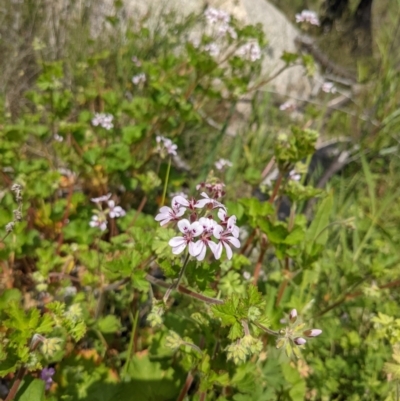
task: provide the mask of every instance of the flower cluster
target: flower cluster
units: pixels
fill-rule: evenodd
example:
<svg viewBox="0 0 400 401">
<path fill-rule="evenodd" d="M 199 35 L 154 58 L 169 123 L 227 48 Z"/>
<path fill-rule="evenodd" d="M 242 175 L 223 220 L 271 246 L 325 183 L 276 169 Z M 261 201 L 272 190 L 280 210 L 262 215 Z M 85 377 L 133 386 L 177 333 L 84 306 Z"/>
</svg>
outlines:
<svg viewBox="0 0 400 401">
<path fill-rule="evenodd" d="M 236 55 L 244 59 L 250 60 L 251 62 L 255 62 L 261 58 L 261 50 L 259 45 L 255 42 L 250 42 L 245 44 L 238 48 Z"/>
<path fill-rule="evenodd" d="M 140 73 L 132 77 L 132 83 L 135 85 L 139 85 L 141 83 L 145 83 L 146 81 L 146 77 L 145 73 Z"/>
<path fill-rule="evenodd" d="M 181 235 L 172 238 L 169 242 L 173 254 L 179 255 L 187 248 L 190 255 L 200 261 L 204 259 L 208 248 L 210 249 L 216 259 L 220 259 L 224 248 L 228 259 L 232 259 L 232 251 L 231 246 L 238 248 L 240 247 L 239 234 L 239 229 L 236 225 L 236 216 L 228 216 L 226 207 L 214 197 L 209 197 L 208 193 L 202 192 L 202 199 L 187 199 L 181 196 L 177 196 L 172 199 L 171 207 L 163 206 L 155 218 L 162 226 L 172 222 L 176 222 Z M 213 214 L 216 211 L 219 221 L 215 220 Z M 188 219 L 183 217 L 187 212 Z M 214 190 L 214 195 L 218 192 Z"/>
<path fill-rule="evenodd" d="M 206 51 L 212 57 L 218 57 L 218 56 L 220 53 L 220 48 L 217 44 L 212 42 L 213 43 L 206 44 L 204 47 L 204 51 Z"/>
<path fill-rule="evenodd" d="M 176 156 L 177 154 L 177 145 L 173 143 L 170 139 L 162 136 L 157 136 L 156 138 L 157 146 L 156 150 L 163 158 L 167 155 Z"/>
<path fill-rule="evenodd" d="M 237 34 L 234 28 L 230 24 L 230 19 L 231 21 L 230 15 L 226 12 L 222 10 L 216 9 L 212 7 L 209 7 L 205 10 L 204 15 L 207 21 L 211 25 L 216 25 L 217 29 L 218 36 L 223 36 L 227 34 L 233 39 L 237 39 Z"/>
<path fill-rule="evenodd" d="M 52 378 L 55 373 L 55 369 L 53 368 L 43 368 L 40 374 L 40 379 L 44 381 L 46 390 L 49 390 L 53 382 L 53 378 Z"/>
<path fill-rule="evenodd" d="M 279 333 L 282 336 L 277 340 L 276 347 L 280 348 L 284 347 L 289 357 L 292 351 L 296 356 L 299 356 L 299 351 L 297 347 L 301 347 L 306 344 L 307 340 L 303 337 L 311 338 L 319 336 L 323 331 L 319 329 L 310 329 L 304 330 L 305 324 L 299 321 L 297 311 L 298 310 L 294 309 L 289 313 L 288 320 L 288 326 L 284 329 L 280 330 Z"/>
<path fill-rule="evenodd" d="M 111 114 L 101 113 L 95 113 L 95 115 L 92 119 L 92 121 L 91 121 L 93 126 L 100 126 L 107 130 L 111 130 L 114 126 L 113 125 L 113 117 Z"/>
<path fill-rule="evenodd" d="M 308 24 L 319 26 L 320 22 L 317 14 L 313 11 L 307 10 L 303 10 L 303 11 L 295 16 L 296 20 L 296 23 L 310 23 Z"/>
<path fill-rule="evenodd" d="M 123 217 L 126 213 L 120 206 L 116 206 L 114 200 L 110 200 L 112 194 L 110 193 L 96 198 L 92 198 L 91 201 L 99 206 L 100 210 L 96 210 L 89 223 L 90 226 L 99 228 L 101 231 L 105 231 L 107 227 L 107 215 L 112 219 L 120 217 Z M 106 202 L 107 207 L 104 211 L 102 208 L 102 204 Z"/>
<path fill-rule="evenodd" d="M 218 170 L 222 170 L 226 168 L 227 167 L 232 167 L 233 163 L 228 160 L 222 158 L 215 162 L 215 166 Z"/>
<path fill-rule="evenodd" d="M 333 94 L 337 92 L 335 85 L 331 82 L 324 82 L 321 87 L 321 90 L 326 93 L 330 93 Z"/>
</svg>

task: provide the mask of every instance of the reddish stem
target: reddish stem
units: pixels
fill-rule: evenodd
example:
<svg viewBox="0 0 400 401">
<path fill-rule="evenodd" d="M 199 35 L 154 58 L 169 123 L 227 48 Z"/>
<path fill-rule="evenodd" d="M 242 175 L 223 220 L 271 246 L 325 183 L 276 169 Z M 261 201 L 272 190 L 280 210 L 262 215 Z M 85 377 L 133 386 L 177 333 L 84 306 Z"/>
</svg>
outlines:
<svg viewBox="0 0 400 401">
<path fill-rule="evenodd" d="M 186 380 L 177 399 L 177 401 L 183 401 L 193 381 L 193 375 L 189 372 Z"/>
<path fill-rule="evenodd" d="M 278 193 L 279 189 L 280 186 L 282 181 L 283 175 L 282 173 L 279 173 L 278 179 L 276 180 L 272 195 L 268 201 L 268 202 L 272 204 L 274 201 Z"/>
</svg>

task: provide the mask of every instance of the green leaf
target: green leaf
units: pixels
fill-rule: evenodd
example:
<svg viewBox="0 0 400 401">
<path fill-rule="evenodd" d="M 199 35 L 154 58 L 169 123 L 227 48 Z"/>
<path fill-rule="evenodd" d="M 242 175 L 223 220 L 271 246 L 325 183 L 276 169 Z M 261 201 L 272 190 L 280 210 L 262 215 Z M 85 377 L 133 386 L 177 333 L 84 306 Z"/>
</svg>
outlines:
<svg viewBox="0 0 400 401">
<path fill-rule="evenodd" d="M 121 324 L 119 320 L 116 316 L 112 315 L 108 315 L 98 320 L 97 324 L 98 328 L 102 333 L 107 334 L 114 333 L 118 331 L 121 327 Z"/>
<path fill-rule="evenodd" d="M 221 319 L 223 325 L 231 325 L 235 323 L 236 321 L 235 314 L 236 310 L 236 306 L 234 300 L 231 298 L 221 305 L 214 305 L 211 309 L 215 317 Z"/>
<path fill-rule="evenodd" d="M 243 336 L 243 328 L 241 324 L 239 322 L 235 321 L 233 325 L 231 327 L 228 336 L 229 339 L 234 340 Z"/>
<path fill-rule="evenodd" d="M 328 238 L 328 232 L 326 229 L 329 223 L 329 220 L 333 205 L 333 197 L 331 193 L 329 196 L 328 196 L 320 202 L 317 212 L 309 228 L 306 233 L 305 237 L 305 241 L 307 245 L 307 248 L 309 251 L 314 243 L 320 245 L 325 245 Z"/>
<path fill-rule="evenodd" d="M 31 377 L 26 377 L 22 382 L 19 390 L 16 396 L 15 401 L 40 401 L 45 400 L 45 385 L 44 381 L 39 379 L 35 379 Z"/>
</svg>

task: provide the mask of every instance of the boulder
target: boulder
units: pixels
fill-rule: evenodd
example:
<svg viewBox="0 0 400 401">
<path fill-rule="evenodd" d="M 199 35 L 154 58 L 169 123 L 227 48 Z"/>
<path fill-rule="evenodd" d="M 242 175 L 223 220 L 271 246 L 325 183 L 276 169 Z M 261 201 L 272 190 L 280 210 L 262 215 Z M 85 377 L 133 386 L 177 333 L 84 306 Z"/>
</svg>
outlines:
<svg viewBox="0 0 400 401">
<path fill-rule="evenodd" d="M 171 10 L 177 11 L 183 16 L 192 12 L 199 12 L 207 6 L 218 8 L 228 12 L 236 18 L 246 24 L 262 24 L 268 42 L 263 67 L 263 75 L 267 77 L 273 75 L 283 67 L 284 63 L 280 58 L 284 51 L 293 52 L 297 51 L 295 39 L 299 34 L 298 30 L 287 18 L 284 14 L 266 0 L 149 0 L 124 0 L 124 5 L 127 16 L 132 17 L 145 14 L 151 10 L 150 15 L 158 16 L 160 12 Z M 288 69 L 275 78 L 269 85 L 269 89 L 281 95 L 305 99 L 309 97 L 314 86 L 313 80 L 306 76 L 304 68 L 299 65 Z M 113 0 L 103 0 L 103 12 L 111 9 Z M 157 19 L 150 19 L 150 23 L 158 23 Z"/>
</svg>

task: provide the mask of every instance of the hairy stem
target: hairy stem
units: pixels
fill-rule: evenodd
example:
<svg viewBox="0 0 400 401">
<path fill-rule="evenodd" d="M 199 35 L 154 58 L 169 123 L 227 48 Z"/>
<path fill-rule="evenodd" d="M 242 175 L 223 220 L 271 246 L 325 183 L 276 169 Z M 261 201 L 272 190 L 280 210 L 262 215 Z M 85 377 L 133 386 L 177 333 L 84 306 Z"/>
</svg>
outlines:
<svg viewBox="0 0 400 401">
<path fill-rule="evenodd" d="M 190 255 L 189 252 L 186 256 L 183 266 L 180 271 L 177 280 L 173 283 L 171 284 L 163 298 L 164 303 L 166 303 L 167 302 L 171 292 L 177 288 L 179 286 L 180 282 L 183 277 L 185 271 L 189 260 Z"/>
</svg>

